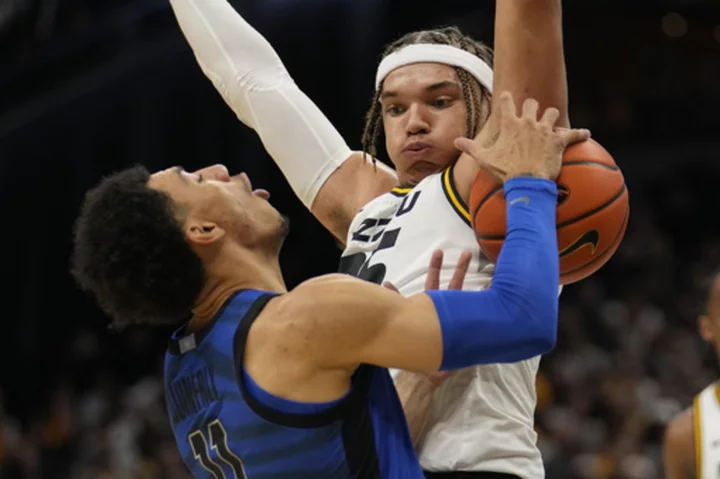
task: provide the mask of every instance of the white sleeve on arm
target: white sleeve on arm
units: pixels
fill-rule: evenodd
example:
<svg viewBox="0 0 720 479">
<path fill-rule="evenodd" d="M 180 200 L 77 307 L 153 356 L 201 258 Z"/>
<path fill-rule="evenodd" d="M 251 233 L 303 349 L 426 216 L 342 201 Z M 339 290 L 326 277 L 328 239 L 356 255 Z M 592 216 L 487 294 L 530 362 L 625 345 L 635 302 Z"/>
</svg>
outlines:
<svg viewBox="0 0 720 479">
<path fill-rule="evenodd" d="M 320 110 L 296 85 L 277 54 L 265 38 L 245 21 L 226 0 L 170 0 L 175 16 L 202 70 L 242 122 L 255 131 L 299 198 L 310 209 L 319 190 L 331 174 L 351 155 L 352 151 L 335 128 Z"/>
</svg>

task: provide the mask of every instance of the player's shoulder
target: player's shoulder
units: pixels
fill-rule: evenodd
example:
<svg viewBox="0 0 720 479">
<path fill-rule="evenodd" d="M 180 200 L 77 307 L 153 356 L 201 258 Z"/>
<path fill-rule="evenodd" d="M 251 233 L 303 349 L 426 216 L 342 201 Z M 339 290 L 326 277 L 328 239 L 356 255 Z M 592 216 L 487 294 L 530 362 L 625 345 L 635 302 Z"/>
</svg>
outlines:
<svg viewBox="0 0 720 479">
<path fill-rule="evenodd" d="M 272 321 L 274 325 L 286 322 L 300 323 L 307 320 L 313 320 L 329 301 L 337 302 L 337 294 L 350 290 L 361 289 L 368 283 L 349 275 L 338 273 L 333 273 L 312 278 L 301 283 L 287 293 L 279 296 L 269 303 L 263 312 L 266 319 L 263 323 Z"/>
<path fill-rule="evenodd" d="M 693 407 L 690 407 L 673 418 L 669 423 L 665 431 L 663 442 L 663 459 L 665 472 L 668 478 L 676 479 L 694 477 L 696 464 L 695 447 L 695 429 L 694 424 L 695 412 Z"/>
<path fill-rule="evenodd" d="M 339 299 L 337 295 L 341 293 L 360 291 L 364 289 L 377 287 L 376 286 L 347 274 L 337 273 L 332 273 L 313 278 L 302 282 L 291 291 L 285 295 L 284 302 L 286 308 L 290 308 L 289 313 L 296 311 L 303 312 L 308 308 L 317 308 L 330 301 L 335 302 Z"/>
<path fill-rule="evenodd" d="M 251 326 L 248 332 L 248 352 L 255 360 L 260 356 L 263 360 L 282 361 L 284 365 L 291 364 L 296 370 L 312 363 L 314 341 L 308 341 L 308 338 L 317 337 L 318 330 L 327 322 L 327 315 L 324 308 L 328 295 L 332 294 L 331 288 L 339 281 L 347 280 L 346 275 L 332 274 L 314 278 L 300 284 L 287 293 L 275 297 L 268 301 Z"/>
<path fill-rule="evenodd" d="M 694 407 L 691 406 L 686 409 L 677 415 L 668 423 L 664 437 L 665 448 L 671 450 L 677 447 L 686 447 L 694 442 L 694 434 L 695 414 Z"/>
<path fill-rule="evenodd" d="M 295 366 L 312 369 L 325 364 L 328 358 L 335 354 L 337 339 L 347 333 L 346 325 L 350 324 L 363 308 L 364 303 L 374 304 L 373 289 L 381 287 L 345 274 L 329 274 L 303 282 L 289 292 L 270 301 L 254 324 L 250 333 L 255 344 L 261 344 L 265 352 L 265 358 L 271 356 L 290 360 Z"/>
</svg>

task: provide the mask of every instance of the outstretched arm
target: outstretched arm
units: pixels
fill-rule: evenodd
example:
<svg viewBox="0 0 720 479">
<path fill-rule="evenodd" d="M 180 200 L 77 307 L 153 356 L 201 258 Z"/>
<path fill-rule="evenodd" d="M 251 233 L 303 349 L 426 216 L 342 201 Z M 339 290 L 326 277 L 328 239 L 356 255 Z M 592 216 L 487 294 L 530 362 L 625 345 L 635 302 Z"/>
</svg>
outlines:
<svg viewBox="0 0 720 479">
<path fill-rule="evenodd" d="M 560 115 L 555 126 L 562 127 L 569 127 L 568 106 L 568 95 L 562 31 L 562 0 L 497 0 L 495 30 L 494 91 L 509 91 L 519 104 L 529 98 L 537 99 L 541 112 L 550 107 L 558 108 Z"/>
<path fill-rule="evenodd" d="M 558 109 L 560 113 L 556 126 L 561 127 L 569 127 L 568 104 L 568 93 L 562 31 L 562 0 L 496 0 L 494 51 L 494 65 L 493 92 L 509 91 L 519 104 L 530 98 L 537 100 L 540 112 L 550 107 Z M 473 159 L 466 155 L 462 155 L 454 171 L 454 179 L 460 194 L 467 204 L 472 183 L 478 170 Z M 497 97 L 493 97 L 493 108 L 497 107 Z"/>
<path fill-rule="evenodd" d="M 227 0 L 170 0 L 175 16 L 201 68 L 240 120 L 258 134 L 268 152 L 280 168 L 296 194 L 326 228 L 344 243 L 351 220 L 355 214 L 367 201 L 391 189 L 397 181 L 394 172 L 380 163 L 376 169 L 358 153 L 353 153 L 338 132 L 316 105 L 298 88 L 272 46 L 234 10 Z"/>
<path fill-rule="evenodd" d="M 412 371 L 452 370 L 479 364 L 515 362 L 545 353 L 554 345 L 557 327 L 559 268 L 555 219 L 557 190 L 554 180 L 560 172 L 562 154 L 568 144 L 589 137 L 587 131 L 553 129 L 559 114 L 558 109 L 548 108 L 539 120 L 535 102 L 525 101 L 519 117 L 511 94 L 504 92 L 499 95 L 498 108 L 493 114 L 498 116 L 501 127 L 499 138 L 489 149 L 467 139 L 456 141 L 456 145 L 474 158 L 487 171 L 492 172 L 503 184 L 506 201 L 507 233 L 497 264 L 491 288 L 483 291 L 431 291 L 405 299 L 385 288 L 351 279 L 325 279 L 305 283 L 278 302 L 289 322 L 286 329 L 294 332 L 282 350 L 296 349 L 295 343 L 304 343 L 299 357 L 315 358 L 317 369 L 351 369 L 359 364 L 366 363 Z"/>
<path fill-rule="evenodd" d="M 284 377 L 273 385 L 261 384 L 275 394 L 290 394 L 291 399 L 297 398 L 300 385 L 321 377 L 333 383 L 336 393 L 345 391 L 352 372 L 361 364 L 371 364 L 410 371 L 447 371 L 478 364 L 516 362 L 547 352 L 555 343 L 557 325 L 559 262 L 557 254 L 556 213 L 557 187 L 554 181 L 561 169 L 561 155 L 568 144 L 587 137 L 588 131 L 552 131 L 558 111 L 548 108 L 539 122 L 530 102 L 526 102 L 520 118 L 511 95 L 503 93 L 496 114 L 501 116 L 502 130 L 497 142 L 488 150 L 469 140 L 455 142 L 457 146 L 474 157 L 483 168 L 494 173 L 504 185 L 506 201 L 507 233 L 496 267 L 492 287 L 483 291 L 433 291 L 405 298 L 385 288 L 347 276 L 333 275 L 305 282 L 289 293 L 274 300 L 263 313 L 265 320 L 254 323 L 255 339 L 249 338 L 249 343 L 266 344 L 271 350 L 260 362 L 277 364 L 281 361 L 290 368 L 303 370 L 292 384 Z"/>
<path fill-rule="evenodd" d="M 483 363 L 514 362 L 545 353 L 553 347 L 556 338 L 559 273 L 555 227 L 556 187 L 553 181 L 519 177 L 505 186 L 508 202 L 508 234 L 497 264 L 493 285 L 486 291 L 444 291 L 424 293 L 407 298 L 380 286 L 345 275 L 330 275 L 307 281 L 288 293 L 270 301 L 250 330 L 243 360 L 248 372 L 264 390 L 287 399 L 308 402 L 326 402 L 342 396 L 349 386 L 351 376 L 360 364 L 371 364 L 408 371 L 423 372 L 452 370 Z M 415 424 L 416 433 L 421 432 L 422 424 Z"/>
<path fill-rule="evenodd" d="M 434 291 L 404 298 L 384 288 L 352 278 L 334 276 L 305 283 L 278 301 L 275 307 L 287 312 L 290 323 L 285 329 L 294 332 L 283 349 L 301 348 L 299 356 L 313 358 L 319 369 L 349 368 L 364 363 L 415 371 L 453 370 L 477 364 L 519 361 L 547 352 L 554 344 L 556 338 L 559 277 L 555 228 L 556 186 L 552 181 L 532 178 L 515 178 L 506 183 L 508 234 L 498 262 L 492 286 L 487 291 Z M 298 337 L 308 338 L 305 348 L 298 343 Z"/>
</svg>

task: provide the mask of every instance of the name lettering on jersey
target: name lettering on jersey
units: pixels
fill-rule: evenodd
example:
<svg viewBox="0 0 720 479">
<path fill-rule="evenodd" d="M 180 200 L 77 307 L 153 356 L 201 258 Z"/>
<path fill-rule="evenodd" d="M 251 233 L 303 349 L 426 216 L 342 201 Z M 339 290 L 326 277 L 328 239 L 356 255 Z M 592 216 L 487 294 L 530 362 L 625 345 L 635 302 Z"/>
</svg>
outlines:
<svg viewBox="0 0 720 479">
<path fill-rule="evenodd" d="M 176 424 L 191 415 L 196 414 L 214 402 L 219 400 L 219 395 L 214 381 L 214 377 L 210 369 L 206 367 L 192 374 L 182 377 L 171 383 L 168 389 L 168 401 L 172 414 L 173 422 Z"/>
</svg>

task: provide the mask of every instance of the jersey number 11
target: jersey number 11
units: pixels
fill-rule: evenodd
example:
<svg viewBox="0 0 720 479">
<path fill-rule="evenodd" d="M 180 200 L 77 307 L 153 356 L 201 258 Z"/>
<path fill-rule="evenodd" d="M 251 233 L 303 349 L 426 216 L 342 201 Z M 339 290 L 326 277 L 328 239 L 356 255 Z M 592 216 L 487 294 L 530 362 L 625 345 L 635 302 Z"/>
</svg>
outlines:
<svg viewBox="0 0 720 479">
<path fill-rule="evenodd" d="M 210 448 L 202 431 L 198 430 L 191 433 L 188 437 L 195 459 L 217 479 L 229 479 L 221 466 L 210 458 L 210 449 L 216 450 L 218 457 L 232 469 L 234 479 L 247 479 L 242 462 L 236 455 L 229 450 L 227 443 L 227 434 L 222 424 L 218 419 L 208 425 L 210 444 Z"/>
</svg>

